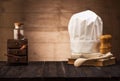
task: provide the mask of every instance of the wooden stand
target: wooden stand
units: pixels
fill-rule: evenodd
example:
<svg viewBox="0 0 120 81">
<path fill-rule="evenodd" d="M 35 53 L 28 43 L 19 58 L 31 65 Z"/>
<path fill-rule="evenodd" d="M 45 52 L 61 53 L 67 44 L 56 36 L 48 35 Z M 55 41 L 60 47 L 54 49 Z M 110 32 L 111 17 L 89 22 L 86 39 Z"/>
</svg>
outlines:
<svg viewBox="0 0 120 81">
<path fill-rule="evenodd" d="M 105 59 L 93 60 L 89 60 L 83 63 L 82 66 L 105 66 L 112 65 L 116 63 L 115 57 L 111 57 L 110 59 Z M 69 58 L 68 60 L 68 64 L 74 64 L 74 62 L 76 59 Z"/>
</svg>

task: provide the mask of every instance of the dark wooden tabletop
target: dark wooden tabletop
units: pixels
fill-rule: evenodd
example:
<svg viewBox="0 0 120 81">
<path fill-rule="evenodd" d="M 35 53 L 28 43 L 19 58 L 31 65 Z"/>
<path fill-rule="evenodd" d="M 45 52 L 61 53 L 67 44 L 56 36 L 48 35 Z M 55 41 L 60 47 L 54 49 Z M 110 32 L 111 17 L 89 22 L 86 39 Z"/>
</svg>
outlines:
<svg viewBox="0 0 120 81">
<path fill-rule="evenodd" d="M 75 67 L 72 65 L 66 63 L 68 62 L 59 61 L 61 62 L 49 62 L 45 61 L 47 62 L 29 62 L 28 65 L 9 65 L 5 62 L 0 62 L 0 78 L 43 78 L 41 79 L 50 78 L 62 78 L 71 79 L 73 78 L 78 80 L 78 78 L 83 79 L 85 78 L 90 79 L 98 79 L 96 78 L 101 79 L 99 78 L 106 79 L 113 79 L 113 78 L 117 80 L 120 80 L 119 78 L 120 76 L 120 63 L 117 63 L 113 65 L 101 67 L 85 66 Z"/>
</svg>

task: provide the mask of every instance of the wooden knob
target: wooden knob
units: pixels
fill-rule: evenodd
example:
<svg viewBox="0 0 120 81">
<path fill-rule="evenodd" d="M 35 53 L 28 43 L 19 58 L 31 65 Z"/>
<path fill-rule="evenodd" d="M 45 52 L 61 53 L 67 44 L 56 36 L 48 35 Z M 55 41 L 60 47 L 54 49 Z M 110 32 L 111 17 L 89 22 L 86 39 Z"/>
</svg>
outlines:
<svg viewBox="0 0 120 81">
<path fill-rule="evenodd" d="M 17 41 L 15 44 L 16 45 L 18 45 Z"/>
</svg>

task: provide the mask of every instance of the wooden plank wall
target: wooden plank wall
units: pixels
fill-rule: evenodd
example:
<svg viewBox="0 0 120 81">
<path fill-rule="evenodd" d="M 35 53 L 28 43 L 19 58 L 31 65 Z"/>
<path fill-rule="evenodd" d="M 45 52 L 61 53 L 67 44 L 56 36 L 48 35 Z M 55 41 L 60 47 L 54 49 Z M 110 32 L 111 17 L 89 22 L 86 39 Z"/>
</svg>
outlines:
<svg viewBox="0 0 120 81">
<path fill-rule="evenodd" d="M 0 44 L 0 61 L 6 61 L 7 59 L 5 55 L 7 50 L 6 43 L 8 38 L 13 38 L 13 32 L 14 24 L 12 23 L 19 21 L 24 23 L 25 33 L 26 38 L 28 38 L 29 42 L 29 61 L 62 61 L 67 60 L 68 56 L 69 58 L 71 53 L 70 46 L 69 37 L 67 28 L 70 17 L 75 13 L 90 9 L 98 14 L 102 18 L 104 25 L 104 34 L 110 34 L 113 36 L 112 43 L 112 51 L 113 53 L 117 58 L 118 61 L 120 58 L 120 35 L 120 22 L 120 12 L 119 10 L 120 4 L 119 0 L 0 0 L 0 39 L 1 37 Z"/>
</svg>

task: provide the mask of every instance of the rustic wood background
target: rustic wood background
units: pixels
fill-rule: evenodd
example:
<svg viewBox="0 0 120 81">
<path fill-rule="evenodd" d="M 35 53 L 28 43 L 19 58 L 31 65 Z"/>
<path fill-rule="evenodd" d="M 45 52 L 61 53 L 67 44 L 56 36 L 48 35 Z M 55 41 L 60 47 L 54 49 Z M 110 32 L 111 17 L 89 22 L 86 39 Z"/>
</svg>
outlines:
<svg viewBox="0 0 120 81">
<path fill-rule="evenodd" d="M 6 45 L 7 39 L 8 39 L 14 38 L 13 37 L 14 22 L 22 22 L 24 23 L 25 33 L 26 38 L 29 40 L 29 61 L 65 61 L 69 57 L 71 53 L 70 46 L 68 31 L 68 23 L 71 16 L 75 13 L 90 9 L 98 14 L 102 18 L 104 25 L 104 34 L 110 34 L 113 36 L 112 41 L 112 53 L 116 56 L 117 60 L 120 60 L 120 22 L 120 9 L 119 11 L 120 4 L 119 0 L 0 0 L 0 48 L 0 61 L 6 61 L 7 59 L 8 58 L 4 55 L 7 53 L 7 43 Z"/>
</svg>

